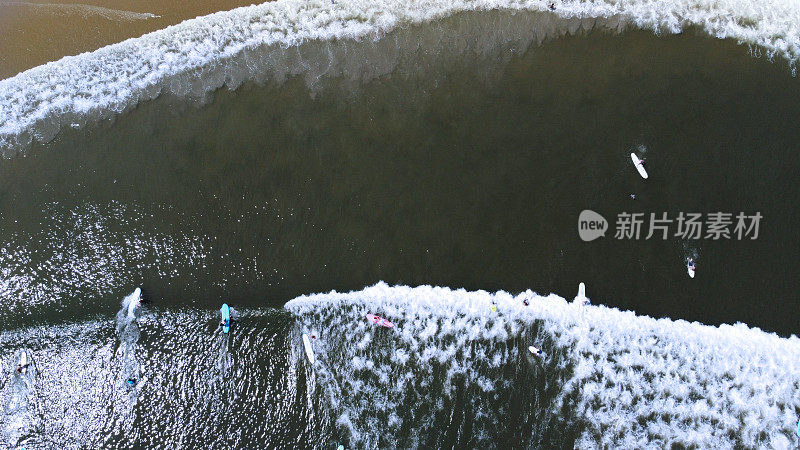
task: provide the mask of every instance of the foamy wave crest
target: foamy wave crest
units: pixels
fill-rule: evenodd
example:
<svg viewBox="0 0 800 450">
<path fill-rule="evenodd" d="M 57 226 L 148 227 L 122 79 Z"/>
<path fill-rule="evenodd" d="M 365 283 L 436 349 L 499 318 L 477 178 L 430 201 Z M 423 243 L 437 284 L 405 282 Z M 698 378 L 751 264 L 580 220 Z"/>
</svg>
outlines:
<svg viewBox="0 0 800 450">
<path fill-rule="evenodd" d="M 286 308 L 297 316 L 300 328 L 319 337 L 315 343 L 317 384 L 340 437 L 354 447 L 394 445 L 401 447 L 494 446 L 506 439 L 521 448 L 532 446 L 592 448 L 694 447 L 707 448 L 757 447 L 786 448 L 797 443 L 793 432 L 800 412 L 800 341 L 795 335 L 788 339 L 740 324 L 715 327 L 680 320 L 654 319 L 602 306 L 587 306 L 552 295 L 544 297 L 528 292 L 515 296 L 505 293 L 470 292 L 430 287 L 390 287 L 382 283 L 359 292 L 309 295 L 288 302 Z M 364 313 L 380 314 L 397 324 L 395 329 L 378 328 L 364 319 Z M 528 344 L 544 349 L 543 359 L 528 353 Z M 490 310 L 492 300 L 498 304 L 497 314 Z M 522 297 L 530 298 L 530 306 L 523 306 Z"/>
<path fill-rule="evenodd" d="M 555 1 L 555 13 L 550 13 L 544 0 L 421 1 L 384 0 L 365 2 L 357 0 L 280 0 L 198 18 L 89 53 L 70 57 L 29 70 L 0 83 L 0 147 L 6 155 L 35 141 L 47 142 L 65 125 L 80 126 L 86 122 L 112 116 L 163 93 L 200 97 L 224 85 L 234 89 L 245 80 L 282 80 L 286 75 L 303 74 L 311 81 L 325 74 L 343 74 L 354 79 L 366 80 L 392 69 L 391 61 L 399 55 L 419 53 L 420 48 L 439 50 L 443 41 L 459 42 L 460 49 L 489 44 L 482 41 L 532 40 L 588 28 L 618 28 L 629 22 L 658 31 L 678 32 L 687 25 L 695 25 L 720 38 L 727 37 L 763 47 L 771 55 L 781 55 L 794 62 L 800 55 L 800 9 L 794 0 L 669 0 L 647 1 L 635 0 Z M 466 11 L 484 11 L 473 23 L 474 30 L 449 29 L 442 40 L 427 40 L 405 34 L 354 55 L 347 42 L 376 39 L 395 29 L 439 19 Z M 518 18 L 508 23 L 487 23 L 479 18 L 489 9 L 509 12 L 499 16 L 506 19 L 521 11 L 533 12 L 534 17 Z M 299 44 L 310 41 L 318 42 L 311 50 L 299 50 Z M 518 30 L 514 26 L 526 21 L 528 26 Z M 378 51 L 389 50 L 388 57 Z"/>
</svg>

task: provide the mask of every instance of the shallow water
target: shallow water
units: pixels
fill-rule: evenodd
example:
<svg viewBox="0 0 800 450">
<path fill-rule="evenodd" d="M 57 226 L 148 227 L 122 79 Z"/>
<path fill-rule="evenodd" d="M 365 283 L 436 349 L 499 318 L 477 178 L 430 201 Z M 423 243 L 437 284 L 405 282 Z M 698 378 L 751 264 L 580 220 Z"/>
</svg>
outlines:
<svg viewBox="0 0 800 450">
<path fill-rule="evenodd" d="M 75 55 L 138 36 L 194 17 L 252 4 L 252 1 L 232 0 L 173 1 L 127 0 L 96 0 L 85 3 L 69 0 L 49 0 L 15 1 L 1 0 L 0 6 L 0 79 L 6 78 L 33 67 L 71 55 Z"/>
</svg>

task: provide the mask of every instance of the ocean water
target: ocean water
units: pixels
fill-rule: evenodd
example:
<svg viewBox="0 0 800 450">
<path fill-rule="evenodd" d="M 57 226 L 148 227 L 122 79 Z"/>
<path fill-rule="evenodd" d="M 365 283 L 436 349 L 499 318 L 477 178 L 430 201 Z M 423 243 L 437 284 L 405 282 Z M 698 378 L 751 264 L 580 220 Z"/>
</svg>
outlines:
<svg viewBox="0 0 800 450">
<path fill-rule="evenodd" d="M 195 448 L 213 445 L 232 448 L 517 447 L 792 447 L 799 411 L 797 365 L 797 200 L 792 188 L 798 168 L 800 89 L 795 73 L 798 7 L 787 1 L 756 4 L 608 3 L 508 4 L 301 2 L 280 1 L 202 17 L 131 40 L 38 67 L 0 82 L 0 348 L 6 374 L 0 381 L 2 443 L 13 448 Z M 576 224 L 583 209 L 598 211 L 613 223 L 620 212 L 762 213 L 758 240 L 661 239 L 580 241 Z M 218 333 L 218 309 L 224 301 L 238 311 L 230 336 Z M 646 156 L 650 179 L 642 181 L 629 160 L 632 151 Z M 311 334 L 318 362 L 310 366 L 299 341 L 302 332 Z M 35 371 L 15 372 L 23 348 L 35 358 Z M 395 329 L 376 328 L 363 318 L 371 312 L 395 322 Z M 594 305 L 569 303 L 582 280 Z M 149 302 L 126 314 L 136 286 Z M 685 257 L 699 262 L 695 279 L 686 275 Z M 544 350 L 541 359 L 526 352 L 529 344 Z"/>
</svg>

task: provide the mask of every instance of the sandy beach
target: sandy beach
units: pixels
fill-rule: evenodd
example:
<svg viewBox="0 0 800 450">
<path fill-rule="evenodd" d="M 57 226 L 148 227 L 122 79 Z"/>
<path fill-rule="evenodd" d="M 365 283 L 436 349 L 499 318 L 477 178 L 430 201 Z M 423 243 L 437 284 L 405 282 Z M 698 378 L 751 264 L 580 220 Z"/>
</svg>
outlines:
<svg viewBox="0 0 800 450">
<path fill-rule="evenodd" d="M 54 0 L 34 0 L 30 1 L 0 1 L 0 79 L 8 78 L 33 67 L 68 56 L 95 50 L 103 46 L 140 36 L 146 33 L 169 26 L 194 17 L 253 4 L 251 0 L 202 0 L 198 1 L 180 0 L 167 2 L 148 0 L 99 0 L 82 3 Z"/>
</svg>

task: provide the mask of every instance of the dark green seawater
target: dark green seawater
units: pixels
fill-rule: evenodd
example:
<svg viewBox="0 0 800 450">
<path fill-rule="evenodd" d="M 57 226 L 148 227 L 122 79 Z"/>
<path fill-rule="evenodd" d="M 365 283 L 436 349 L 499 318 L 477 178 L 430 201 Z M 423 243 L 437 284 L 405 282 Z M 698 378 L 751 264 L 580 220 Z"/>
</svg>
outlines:
<svg viewBox="0 0 800 450">
<path fill-rule="evenodd" d="M 506 387 L 489 394 L 476 378 L 445 379 L 440 364 L 410 381 L 397 442 L 346 435 L 348 415 L 332 416 L 316 386 L 316 376 L 299 354 L 297 325 L 288 313 L 274 310 L 296 296 L 316 292 L 358 290 L 376 283 L 559 294 L 570 300 L 582 280 L 592 301 L 648 315 L 715 324 L 741 322 L 785 335 L 798 334 L 798 202 L 800 85 L 785 63 L 752 56 L 747 48 L 695 32 L 660 36 L 632 29 L 617 35 L 596 30 L 546 39 L 498 39 L 491 44 L 459 37 L 465 27 L 524 20 L 524 15 L 488 12 L 462 14 L 431 24 L 397 30 L 375 42 L 308 43 L 296 51 L 298 60 L 311 59 L 337 45 L 348 46 L 348 57 L 375 65 L 375 73 L 313 77 L 289 73 L 285 79 L 219 90 L 202 103 L 164 95 L 86 129 L 63 129 L 54 140 L 0 161 L 0 345 L 11 372 L 19 348 L 31 348 L 40 366 L 39 381 L 5 383 L 3 392 L 34 399 L 3 417 L 3 434 L 28 436 L 32 448 L 81 447 L 192 448 L 210 444 L 237 447 L 326 447 L 340 441 L 428 447 L 572 446 L 585 425 L 568 409 L 539 423 L 571 370 L 566 349 L 543 372 L 521 357 L 500 368 L 489 361 L 525 353 L 524 338 L 511 335 L 472 342 L 464 354 L 478 355 L 475 372 Z M 615 216 L 625 213 L 719 212 L 763 215 L 757 240 L 614 239 Z M 578 236 L 578 214 L 588 208 L 608 218 L 612 229 L 600 240 L 585 243 Z M 231 340 L 214 334 L 217 308 L 224 301 L 245 312 Z M 123 298 L 139 285 L 152 304 L 137 318 L 111 320 Z M 381 59 L 382 47 L 418 38 L 419 48 L 388 62 Z M 349 347 L 325 355 L 345 366 L 365 356 Z M 124 378 L 133 372 L 151 379 L 139 392 L 124 392 Z M 646 156 L 649 180 L 640 179 L 629 159 L 631 151 Z M 697 278 L 686 276 L 685 257 L 697 255 Z M 444 385 L 450 390 L 444 404 L 429 396 Z M 390 338 L 375 334 L 378 348 L 391 349 Z M 319 316 L 308 320 L 348 323 L 345 319 Z M 347 392 L 348 386 L 326 386 L 324 392 Z M 33 415 L 16 426 L 14 412 Z M 351 416 L 373 421 L 370 409 Z"/>
<path fill-rule="evenodd" d="M 798 277 L 795 183 L 798 167 L 800 85 L 783 64 L 749 56 L 746 48 L 693 33 L 656 37 L 645 31 L 630 31 L 618 36 L 598 32 L 552 40 L 540 47 L 466 51 L 456 57 L 419 52 L 416 65 L 356 86 L 340 78 L 322 80 L 311 93 L 304 78 L 218 91 L 209 105 L 198 106 L 167 97 L 142 104 L 112 122 L 84 131 L 63 131 L 54 142 L 3 162 L 0 179 L 0 229 L 7 286 L 2 294 L 16 306 L 3 314 L 6 328 L 38 318 L 59 319 L 115 310 L 118 298 L 138 284 L 159 305 L 214 307 L 222 299 L 245 306 L 277 306 L 300 293 L 358 289 L 382 280 L 392 284 L 426 284 L 492 290 L 554 292 L 571 298 L 579 281 L 587 282 L 592 300 L 649 315 L 722 323 L 740 321 L 784 334 L 796 332 Z M 621 212 L 667 213 L 674 218 L 679 212 L 763 214 L 758 240 L 614 240 L 614 217 Z M 598 211 L 612 223 L 607 237 L 587 244 L 579 239 L 576 219 L 583 208 Z M 628 153 L 644 150 L 651 176 L 646 182 L 636 175 Z M 684 257 L 695 250 L 699 255 L 697 279 L 686 277 Z"/>
</svg>

